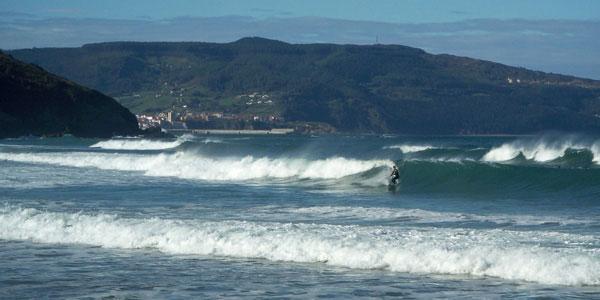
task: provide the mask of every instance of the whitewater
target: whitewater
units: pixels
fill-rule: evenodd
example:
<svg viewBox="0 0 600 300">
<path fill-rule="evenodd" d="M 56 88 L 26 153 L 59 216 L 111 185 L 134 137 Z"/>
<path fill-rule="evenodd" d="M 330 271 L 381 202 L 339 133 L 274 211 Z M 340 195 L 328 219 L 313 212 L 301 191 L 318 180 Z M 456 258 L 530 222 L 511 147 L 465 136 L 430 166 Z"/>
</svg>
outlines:
<svg viewBox="0 0 600 300">
<path fill-rule="evenodd" d="M 186 136 L 170 139 L 116 138 L 105 140 L 67 138 L 25 138 L 0 141 L 0 254 L 0 268 L 5 279 L 0 280 L 0 298 L 35 298 L 41 294 L 59 298 L 82 297 L 152 298 L 287 297 L 313 298 L 412 297 L 439 298 L 487 297 L 517 298 L 533 296 L 595 298 L 600 292 L 600 139 L 591 136 L 571 135 L 516 137 L 416 137 L 361 135 L 307 136 Z M 388 176 L 394 164 L 400 168 L 400 186 L 388 190 Z"/>
</svg>

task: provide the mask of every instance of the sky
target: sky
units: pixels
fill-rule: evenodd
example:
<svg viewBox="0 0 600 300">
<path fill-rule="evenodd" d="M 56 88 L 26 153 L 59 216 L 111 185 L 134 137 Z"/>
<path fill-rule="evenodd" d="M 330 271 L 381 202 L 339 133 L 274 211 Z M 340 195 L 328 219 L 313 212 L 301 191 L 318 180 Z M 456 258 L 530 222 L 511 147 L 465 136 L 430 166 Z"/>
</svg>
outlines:
<svg viewBox="0 0 600 300">
<path fill-rule="evenodd" d="M 97 1 L 75 0 L 0 0 L 0 49 L 11 49 L 41 47 L 77 47 L 87 43 L 118 41 L 187 41 L 230 42 L 246 36 L 259 36 L 294 43 L 332 43 L 355 44 L 399 44 L 421 48 L 433 54 L 445 53 L 494 61 L 541 71 L 572 75 L 600 80 L 600 4 L 600 0 L 399 0 L 214 0 L 175 0 L 165 1 L 107 0 Z"/>
<path fill-rule="evenodd" d="M 232 15 L 252 16 L 257 18 L 310 16 L 354 20 L 411 23 L 451 22 L 475 18 L 516 19 L 535 19 L 599 20 L 600 16 L 600 1 L 594 0 L 432 0 L 307 0 L 203 0 L 138 1 L 108 0 L 97 1 L 75 0 L 1 0 L 0 10 L 32 14 L 36 16 L 58 18 L 66 17 L 83 18 L 134 19 L 163 19 L 183 16 L 200 17 L 210 17 Z"/>
</svg>

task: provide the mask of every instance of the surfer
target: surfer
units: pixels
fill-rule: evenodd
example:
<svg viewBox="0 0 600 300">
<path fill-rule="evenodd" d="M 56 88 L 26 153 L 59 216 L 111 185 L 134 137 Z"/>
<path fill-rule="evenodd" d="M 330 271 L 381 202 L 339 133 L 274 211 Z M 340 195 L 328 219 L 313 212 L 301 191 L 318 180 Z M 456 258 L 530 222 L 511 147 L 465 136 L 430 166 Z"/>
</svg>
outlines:
<svg viewBox="0 0 600 300">
<path fill-rule="evenodd" d="M 399 171 L 396 165 L 394 165 L 393 168 L 391 175 L 390 174 L 391 179 L 391 183 L 395 185 L 396 184 L 398 183 L 399 175 Z"/>
</svg>

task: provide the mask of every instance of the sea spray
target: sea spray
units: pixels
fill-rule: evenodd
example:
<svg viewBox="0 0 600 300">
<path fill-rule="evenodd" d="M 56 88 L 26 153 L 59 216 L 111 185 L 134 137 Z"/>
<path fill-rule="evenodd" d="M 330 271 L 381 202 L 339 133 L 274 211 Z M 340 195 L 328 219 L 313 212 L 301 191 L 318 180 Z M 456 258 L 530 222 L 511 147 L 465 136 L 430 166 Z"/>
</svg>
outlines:
<svg viewBox="0 0 600 300">
<path fill-rule="evenodd" d="M 542 137 L 535 139 L 520 139 L 510 142 L 505 143 L 500 146 L 490 149 L 482 158 L 483 161 L 494 162 L 499 162 L 508 161 L 516 158 L 521 155 L 528 160 L 539 162 L 547 162 L 555 160 L 565 155 L 566 150 L 587 150 L 593 152 L 594 161 L 598 163 L 600 152 L 600 148 L 598 142 L 594 141 L 590 141 L 580 137 L 568 136 L 556 138 Z"/>
</svg>

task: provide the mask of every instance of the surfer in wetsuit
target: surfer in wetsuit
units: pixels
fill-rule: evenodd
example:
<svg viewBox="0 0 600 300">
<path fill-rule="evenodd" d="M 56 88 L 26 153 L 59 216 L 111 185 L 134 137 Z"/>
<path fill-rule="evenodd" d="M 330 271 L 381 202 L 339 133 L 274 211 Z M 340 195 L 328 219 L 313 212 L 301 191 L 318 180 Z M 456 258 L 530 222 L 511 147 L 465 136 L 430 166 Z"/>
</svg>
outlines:
<svg viewBox="0 0 600 300">
<path fill-rule="evenodd" d="M 393 168 L 391 175 L 390 174 L 392 184 L 397 184 L 399 177 L 399 171 L 396 165 L 394 165 Z"/>
</svg>

